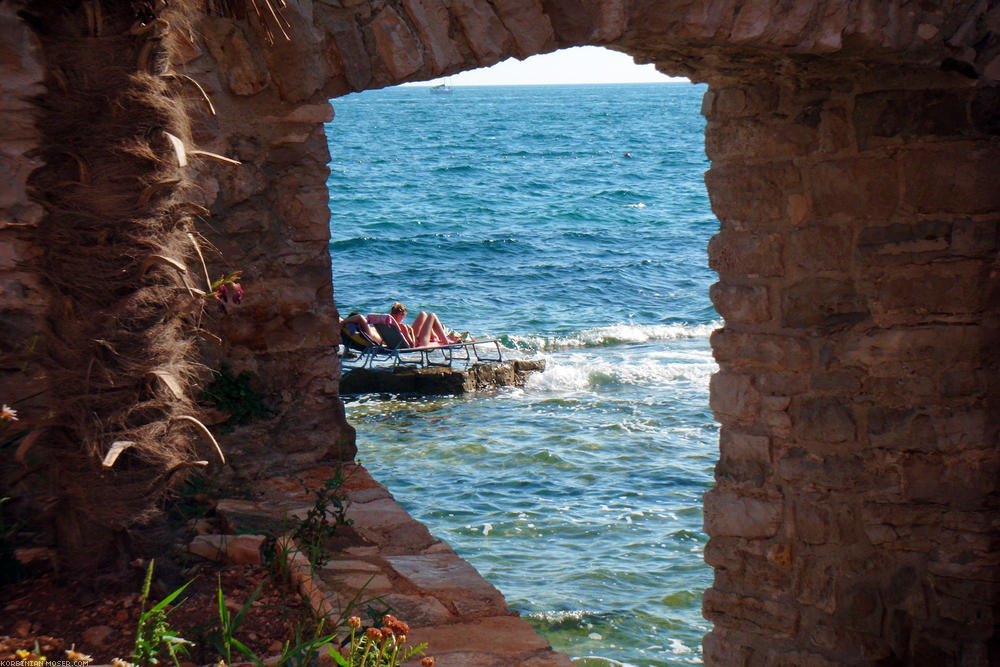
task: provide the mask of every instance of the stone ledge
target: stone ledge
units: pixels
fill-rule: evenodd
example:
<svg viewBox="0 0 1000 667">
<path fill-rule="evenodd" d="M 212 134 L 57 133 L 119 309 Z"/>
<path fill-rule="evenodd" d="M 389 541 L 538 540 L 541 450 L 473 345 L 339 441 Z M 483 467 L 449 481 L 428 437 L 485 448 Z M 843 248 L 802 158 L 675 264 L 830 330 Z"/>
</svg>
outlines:
<svg viewBox="0 0 1000 667">
<path fill-rule="evenodd" d="M 354 522 L 349 530 L 355 542 L 340 549 L 323 567 L 313 571 L 303 551 L 292 542 L 282 542 L 293 583 L 314 611 L 335 620 L 353 599 L 376 597 L 411 626 L 408 644 L 428 643 L 426 654 L 434 656 L 438 667 L 502 667 L 513 665 L 540 667 L 572 667 L 569 657 L 552 650 L 549 642 L 507 606 L 502 594 L 445 543 L 435 539 L 424 525 L 414 520 L 362 466 L 344 466 L 346 478 L 342 488 L 347 500 L 347 517 Z M 256 501 L 220 499 L 215 508 L 225 527 L 235 533 L 252 529 L 291 530 L 293 521 L 304 516 L 314 502 L 298 480 L 315 489 L 335 473 L 334 467 L 318 466 L 294 474 L 257 481 L 260 496 Z M 198 535 L 189 547 L 190 552 L 209 558 L 253 559 L 264 537 L 257 535 Z M 405 663 L 412 666 L 420 664 L 418 658 Z"/>
<path fill-rule="evenodd" d="M 457 395 L 508 386 L 523 386 L 531 373 L 543 371 L 545 367 L 545 360 L 513 360 L 500 363 L 475 364 L 464 369 L 443 367 L 380 369 L 354 368 L 344 372 L 340 387 L 341 394 L 389 393 L 395 394 Z"/>
</svg>

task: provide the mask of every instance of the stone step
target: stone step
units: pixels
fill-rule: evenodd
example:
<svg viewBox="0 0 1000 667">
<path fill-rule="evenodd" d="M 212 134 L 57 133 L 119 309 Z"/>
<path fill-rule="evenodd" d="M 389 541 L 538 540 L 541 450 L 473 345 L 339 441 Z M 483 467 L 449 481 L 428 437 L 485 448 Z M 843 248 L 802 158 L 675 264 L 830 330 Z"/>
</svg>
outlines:
<svg viewBox="0 0 1000 667">
<path fill-rule="evenodd" d="M 348 541 L 331 552 L 331 559 L 314 571 L 300 546 L 283 542 L 293 582 L 314 611 L 335 621 L 348 610 L 368 621 L 365 611 L 390 613 L 409 624 L 408 646 L 427 642 L 426 655 L 436 657 L 435 667 L 572 667 L 571 659 L 552 650 L 550 644 L 508 607 L 501 593 L 445 543 L 433 537 L 425 526 L 414 520 L 362 466 L 343 466 L 345 481 L 340 491 L 345 497 L 350 526 L 338 527 L 339 539 Z M 216 512 L 233 531 L 262 526 L 285 526 L 289 533 L 314 503 L 302 484 L 317 489 L 336 472 L 334 468 L 317 466 L 290 477 L 274 477 L 257 483 L 263 495 L 255 501 L 224 499 L 217 503 Z M 191 552 L 214 559 L 226 556 L 248 559 L 263 540 L 263 536 L 201 535 L 190 545 Z M 405 663 L 409 666 L 420 665 L 420 657 Z"/>
</svg>

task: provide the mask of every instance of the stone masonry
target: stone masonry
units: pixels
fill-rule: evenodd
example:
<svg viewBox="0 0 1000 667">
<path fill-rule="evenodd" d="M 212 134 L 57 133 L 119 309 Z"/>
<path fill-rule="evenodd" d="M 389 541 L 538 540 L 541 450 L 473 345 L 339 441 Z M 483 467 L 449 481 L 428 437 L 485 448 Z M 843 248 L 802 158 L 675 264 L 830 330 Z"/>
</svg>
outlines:
<svg viewBox="0 0 1000 667">
<path fill-rule="evenodd" d="M 704 596 L 704 612 L 716 625 L 705 641 L 706 661 L 719 664 L 991 664 L 996 661 L 998 581 L 997 522 L 998 485 L 996 363 L 998 286 L 996 268 L 1000 194 L 992 164 L 1000 164 L 996 88 L 980 88 L 958 77 L 844 80 L 805 85 L 766 82 L 713 88 L 705 97 L 706 145 L 713 166 L 706 179 L 721 229 L 709 246 L 710 265 L 720 274 L 711 296 L 726 325 L 711 337 L 720 370 L 711 383 L 711 404 L 723 428 L 715 488 L 705 497 L 706 559 L 716 570 L 715 584 Z"/>
<path fill-rule="evenodd" d="M 216 109 L 193 119 L 197 147 L 239 159 L 241 167 L 212 162 L 200 179 L 215 272 L 243 269 L 248 302 L 212 325 L 223 345 L 205 348 L 209 366 L 221 358 L 256 373 L 279 414 L 255 440 L 300 461 L 353 454 L 354 436 L 339 399 L 326 189 L 330 152 L 322 124 L 333 117 L 328 99 L 353 91 L 424 79 L 574 45 L 603 44 L 708 84 L 706 149 L 713 164 L 705 179 L 720 228 L 708 251 L 720 278 L 711 295 L 726 324 L 711 340 L 721 369 L 711 384 L 711 404 L 722 427 L 716 487 L 705 497 L 706 558 L 716 571 L 703 601 L 714 628 L 705 639 L 705 663 L 731 665 L 984 665 L 1000 663 L 1000 599 L 998 394 L 998 225 L 1000 221 L 1000 5 L 988 1 L 820 0 L 289 0 L 285 13 L 293 40 L 266 44 L 259 26 L 200 12 L 188 30 L 188 49 L 174 54 L 172 67 L 200 82 Z M 42 218 L 24 188 L 37 138 L 22 100 L 36 91 L 45 68 L 29 29 L 16 18 L 9 1 L 0 3 L 3 180 L 0 184 L 0 311 L 3 329 L 0 401 L 45 385 L 18 356 L 30 349 L 47 306 L 20 230 Z"/>
</svg>

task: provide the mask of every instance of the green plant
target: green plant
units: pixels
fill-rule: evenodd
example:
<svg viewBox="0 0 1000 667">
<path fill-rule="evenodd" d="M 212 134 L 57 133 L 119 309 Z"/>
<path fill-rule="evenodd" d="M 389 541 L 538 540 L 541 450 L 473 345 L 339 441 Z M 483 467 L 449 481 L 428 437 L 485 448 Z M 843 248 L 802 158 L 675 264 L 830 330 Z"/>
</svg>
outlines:
<svg viewBox="0 0 1000 667">
<path fill-rule="evenodd" d="M 220 656 L 224 658 L 226 664 L 232 664 L 232 651 L 234 647 L 246 658 L 260 667 L 264 664 L 249 648 L 234 636 L 235 633 L 242 624 L 249 609 L 261 591 L 262 585 L 257 587 L 248 600 L 235 615 L 231 615 L 225 604 L 220 575 L 218 582 L 217 594 L 219 621 L 219 628 L 211 637 L 212 642 Z"/>
<path fill-rule="evenodd" d="M 369 625 L 374 626 L 381 625 L 384 618 L 394 609 L 379 597 L 375 597 L 357 605 L 360 609 L 362 604 L 364 604 L 362 611 L 368 619 Z M 378 609 L 371 603 L 376 602 L 382 607 Z M 366 587 L 373 579 L 372 576 L 365 585 Z"/>
<path fill-rule="evenodd" d="M 349 525 L 353 522 L 346 517 L 347 507 L 347 500 L 341 489 L 346 481 L 342 468 L 338 467 L 333 476 L 326 480 L 320 488 L 314 489 L 300 481 L 304 489 L 315 496 L 315 501 L 300 524 L 296 527 L 291 536 L 305 551 L 312 568 L 320 568 L 330 560 L 331 555 L 325 545 L 326 540 L 335 534 L 337 526 Z"/>
<path fill-rule="evenodd" d="M 203 389 L 203 397 L 221 411 L 231 415 L 223 424 L 223 431 L 230 432 L 238 425 L 243 425 L 256 418 L 265 418 L 273 414 L 273 410 L 264 401 L 251 384 L 252 376 L 249 372 L 244 370 L 238 375 L 234 375 L 231 368 L 226 364 L 222 364 L 213 381 Z"/>
<path fill-rule="evenodd" d="M 282 530 L 279 534 L 272 533 L 268 534 L 261 547 L 261 553 L 262 563 L 267 570 L 271 581 L 276 586 L 283 590 L 292 584 L 290 565 L 290 555 L 293 550 L 292 542 L 285 535 L 286 531 Z"/>
<path fill-rule="evenodd" d="M 340 610 L 334 625 L 338 629 L 345 626 L 350 626 L 356 609 L 365 614 L 369 619 L 371 625 L 380 625 L 393 608 L 378 596 L 362 600 L 363 595 L 374 579 L 372 575 L 347 602 Z M 377 603 L 382 609 L 376 609 L 373 603 Z"/>
<path fill-rule="evenodd" d="M 262 561 L 269 570 L 270 580 L 285 596 L 292 585 L 291 573 L 289 564 L 294 547 L 292 540 L 287 537 L 271 534 L 265 541 L 261 549 Z M 362 596 L 374 579 L 372 575 L 338 611 L 338 615 L 330 627 L 337 629 L 347 626 L 348 618 L 357 610 L 362 610 L 371 620 L 372 624 L 378 623 L 392 608 L 379 597 L 374 597 L 362 600 Z M 372 603 L 379 603 L 381 610 L 375 609 Z M 319 617 L 316 622 L 326 622 L 323 618 Z M 282 609 L 288 609 L 287 603 Z"/>
<path fill-rule="evenodd" d="M 294 646 L 289 640 L 285 642 L 276 663 L 276 667 L 312 667 L 317 661 L 321 647 L 336 640 L 336 633 L 323 635 L 323 628 L 326 620 L 321 619 L 309 637 L 302 638 L 302 626 L 296 626 L 295 633 L 295 642 Z M 331 645 L 331 654 L 333 649 Z"/>
<path fill-rule="evenodd" d="M 187 656 L 187 647 L 193 643 L 177 635 L 170 626 L 167 619 L 169 612 L 167 608 L 194 580 L 188 582 L 168 595 L 158 603 L 148 610 L 145 609 L 149 596 L 155 560 L 151 560 L 145 577 L 140 599 L 141 605 L 134 650 L 131 658 L 132 662 L 143 667 L 159 664 L 165 653 L 177 667 L 179 667 L 178 656 Z"/>
<path fill-rule="evenodd" d="M 215 500 L 222 496 L 215 479 L 207 476 L 202 471 L 198 471 L 185 478 L 181 484 L 176 487 L 172 501 L 166 506 L 172 519 L 180 521 L 186 521 L 193 518 L 203 518 L 214 508 Z"/>
<path fill-rule="evenodd" d="M 406 636 L 409 631 L 409 625 L 390 615 L 385 615 L 382 628 L 369 627 L 362 633 L 357 632 L 361 627 L 361 619 L 356 616 L 347 620 L 351 631 L 347 657 L 342 656 L 332 645 L 329 650 L 331 658 L 341 667 L 397 667 L 416 655 L 422 655 L 426 646 L 425 642 L 409 649 L 406 645 Z M 435 659 L 427 656 L 421 663 L 423 667 L 432 667 Z"/>
<path fill-rule="evenodd" d="M 33 650 L 20 649 L 15 651 L 15 655 L 19 661 L 31 664 L 40 665 L 44 665 L 48 659 L 42 652 L 37 639 L 35 640 Z"/>
</svg>

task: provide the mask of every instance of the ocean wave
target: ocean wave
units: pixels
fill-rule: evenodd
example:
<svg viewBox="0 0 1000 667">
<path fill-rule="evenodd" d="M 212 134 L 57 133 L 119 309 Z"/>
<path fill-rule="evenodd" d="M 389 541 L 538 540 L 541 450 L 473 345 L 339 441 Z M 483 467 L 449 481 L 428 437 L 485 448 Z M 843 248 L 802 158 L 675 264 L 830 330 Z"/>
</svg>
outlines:
<svg viewBox="0 0 1000 667">
<path fill-rule="evenodd" d="M 345 239 L 335 240 L 329 241 L 329 248 L 335 251 L 348 250 L 365 246 L 370 243 L 379 240 L 375 237 L 369 236 L 362 236 Z"/>
<path fill-rule="evenodd" d="M 723 325 L 717 321 L 705 324 L 690 324 L 686 323 L 654 325 L 635 325 L 623 323 L 588 329 L 567 335 L 541 336 L 503 336 L 503 342 L 509 347 L 525 351 L 550 351 L 577 348 L 586 348 L 601 347 L 624 344 L 635 344 L 653 341 L 701 338 L 706 338 L 716 329 Z"/>
<path fill-rule="evenodd" d="M 574 664 L 580 667 L 637 667 L 633 663 L 621 662 L 610 658 L 606 658 L 598 656 L 581 656 L 579 657 L 572 657 L 571 660 Z"/>
<path fill-rule="evenodd" d="M 473 173 L 479 170 L 477 166 L 473 165 L 460 164 L 458 165 L 451 165 L 438 167 L 434 167 L 431 171 L 436 174 L 462 174 Z"/>
<path fill-rule="evenodd" d="M 604 189 L 590 196 L 593 198 L 598 198 L 619 199 L 627 197 L 628 198 L 637 198 L 638 193 L 630 189 L 617 188 L 619 189 Z"/>
<path fill-rule="evenodd" d="M 707 386 L 711 376 L 718 368 L 714 362 L 694 363 L 664 363 L 656 359 L 623 362 L 574 360 L 569 362 L 547 359 L 547 367 L 543 372 L 530 375 L 525 385 L 525 391 L 555 392 L 597 390 L 609 387 L 629 385 L 634 386 L 646 386 L 676 384 Z"/>
<path fill-rule="evenodd" d="M 595 622 L 607 623 L 614 620 L 614 614 L 609 612 L 602 612 L 590 610 L 549 610 L 532 612 L 525 614 L 526 618 L 552 629 L 584 627 L 588 629 L 592 628 Z"/>
<path fill-rule="evenodd" d="M 700 604 L 702 598 L 701 591 L 683 589 L 668 594 L 661 599 L 662 603 L 671 608 L 685 608 L 694 606 Z"/>
</svg>

